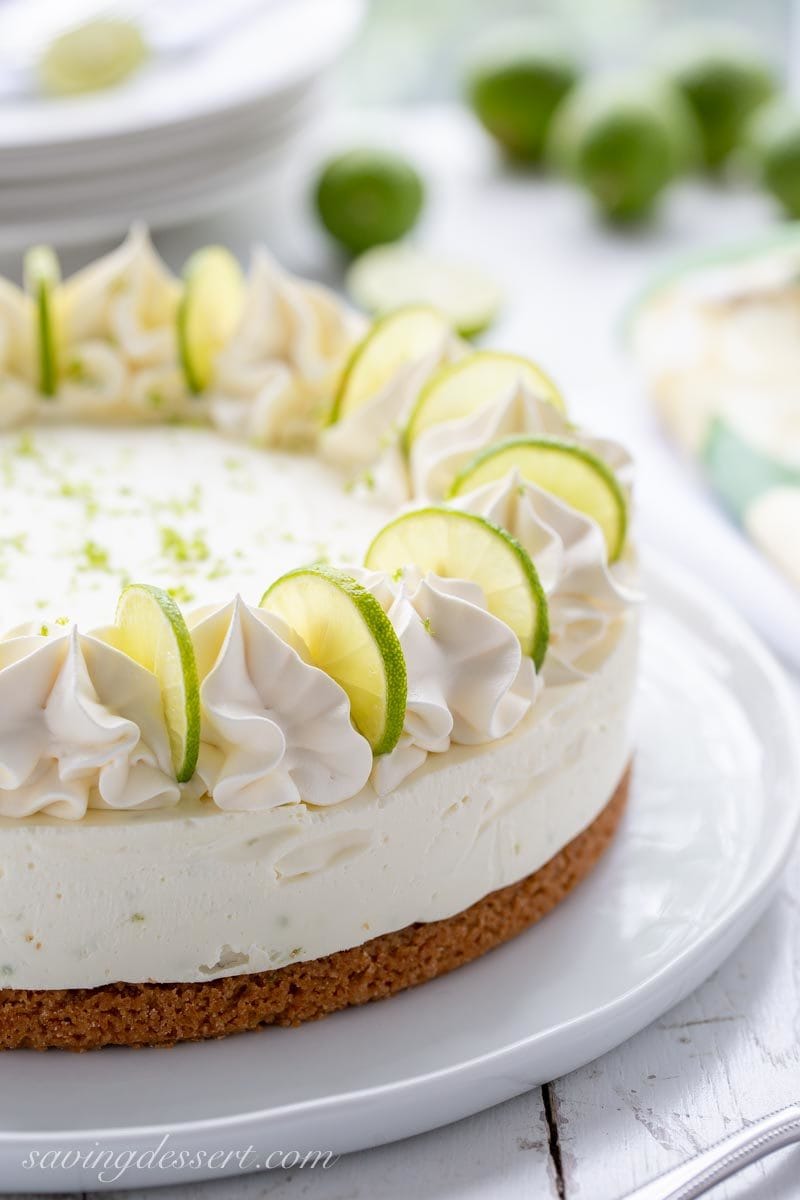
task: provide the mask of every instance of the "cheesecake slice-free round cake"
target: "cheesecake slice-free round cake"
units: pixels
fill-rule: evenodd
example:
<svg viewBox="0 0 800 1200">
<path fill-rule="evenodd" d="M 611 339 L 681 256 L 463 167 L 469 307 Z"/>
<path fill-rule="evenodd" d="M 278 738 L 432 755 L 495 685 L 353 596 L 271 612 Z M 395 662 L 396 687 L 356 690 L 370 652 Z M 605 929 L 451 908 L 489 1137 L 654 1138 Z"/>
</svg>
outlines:
<svg viewBox="0 0 800 1200">
<path fill-rule="evenodd" d="M 1 1048 L 162 1044 L 311 1019 L 426 981 L 489 950 L 541 918 L 585 876 L 612 838 L 623 810 L 632 753 L 630 719 L 637 660 L 636 566 L 629 529 L 631 462 L 620 446 L 577 429 L 553 380 L 519 354 L 472 349 L 430 308 L 403 309 L 370 326 L 326 290 L 288 275 L 260 251 L 246 276 L 220 247 L 197 253 L 180 281 L 171 276 L 139 229 L 120 249 L 62 283 L 54 256 L 39 249 L 26 260 L 26 290 L 0 287 L 3 634 L 0 638 L 0 1044 Z"/>
</svg>

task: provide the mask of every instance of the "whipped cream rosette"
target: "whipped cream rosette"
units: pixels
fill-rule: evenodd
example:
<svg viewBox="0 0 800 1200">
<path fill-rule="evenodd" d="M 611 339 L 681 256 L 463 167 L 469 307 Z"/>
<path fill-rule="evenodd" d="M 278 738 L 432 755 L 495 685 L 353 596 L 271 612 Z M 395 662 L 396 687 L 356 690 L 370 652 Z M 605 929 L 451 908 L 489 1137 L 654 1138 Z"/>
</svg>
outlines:
<svg viewBox="0 0 800 1200">
<path fill-rule="evenodd" d="M 452 744 L 477 745 L 500 739 L 515 729 L 528 712 L 537 695 L 538 683 L 532 660 L 521 652 L 520 643 L 508 626 L 488 612 L 482 589 L 469 581 L 448 579 L 411 570 L 395 581 L 382 572 L 358 570 L 356 575 L 381 603 L 395 628 L 404 654 L 408 676 L 408 697 L 403 733 L 394 751 L 376 758 L 371 780 L 379 795 L 388 794 L 424 762 L 429 754 L 446 752 Z"/>
<path fill-rule="evenodd" d="M 640 599 L 635 584 L 635 568 L 629 557 L 609 566 L 604 536 L 596 522 L 519 476 L 515 470 L 500 480 L 483 486 L 454 500 L 455 506 L 485 517 L 509 531 L 532 556 L 548 601 L 550 642 L 543 670 L 545 684 L 555 685 L 583 679 L 599 668 L 616 643 L 620 618 Z"/>
<path fill-rule="evenodd" d="M 385 384 L 365 404 L 324 430 L 320 440 L 320 453 L 329 461 L 347 469 L 371 467 L 378 470 L 382 457 L 393 454 L 420 390 L 437 369 L 456 360 L 463 352 L 463 343 L 453 335 L 444 335 L 439 345 L 411 362 L 403 364 Z"/>
<path fill-rule="evenodd" d="M 299 279 L 282 270 L 266 251 L 258 247 L 254 253 L 241 326 L 217 359 L 211 404 L 212 420 L 220 429 L 262 444 L 297 448 L 312 445 L 328 411 L 336 381 L 348 355 L 364 327 L 363 319 L 321 285 Z"/>
<path fill-rule="evenodd" d="M 535 394 L 523 381 L 515 386 L 488 398 L 485 404 L 469 415 L 439 423 L 420 433 L 411 446 L 409 457 L 413 494 L 418 497 L 437 500 L 446 496 L 460 469 L 482 449 L 512 434 L 538 434 L 568 439 L 586 447 L 603 459 L 620 477 L 623 483 L 630 468 L 630 458 L 616 443 L 586 435 L 573 427 L 565 416 L 551 403 Z"/>
<path fill-rule="evenodd" d="M 185 398 L 177 362 L 175 318 L 180 286 L 157 255 L 144 228 L 137 225 L 119 248 L 71 277 L 56 293 L 61 379 L 55 396 L 41 403 L 40 414 L 58 419 L 73 417 L 88 418 L 131 417 L 155 419 L 178 415 L 185 410 Z"/>
<path fill-rule="evenodd" d="M 150 809 L 176 804 L 181 795 L 172 771 L 167 733 L 155 677 L 99 638 L 82 635 L 74 628 L 57 637 L 21 636 L 0 643 L 0 816 L 23 817 L 39 812 L 73 821 L 84 817 L 88 809 Z"/>
<path fill-rule="evenodd" d="M 236 810 L 264 810 L 301 801 L 322 806 L 337 803 L 360 792 L 372 769 L 372 753 L 366 740 L 351 726 L 348 696 L 333 679 L 304 660 L 302 646 L 278 616 L 246 605 L 238 596 L 231 604 L 196 621 L 191 631 L 201 680 L 201 743 L 197 774 L 218 808 Z"/>
</svg>

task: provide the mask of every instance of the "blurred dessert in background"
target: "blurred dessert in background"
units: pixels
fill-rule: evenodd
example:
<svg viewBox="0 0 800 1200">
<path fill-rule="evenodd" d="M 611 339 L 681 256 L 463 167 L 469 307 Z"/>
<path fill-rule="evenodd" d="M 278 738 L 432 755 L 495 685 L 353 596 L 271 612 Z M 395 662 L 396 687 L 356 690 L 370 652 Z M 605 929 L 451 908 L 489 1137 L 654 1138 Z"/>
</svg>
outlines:
<svg viewBox="0 0 800 1200">
<path fill-rule="evenodd" d="M 771 558 L 800 586 L 800 368 L 800 227 L 757 243 L 757 245 L 685 268 L 652 289 L 634 313 L 631 341 L 653 400 L 668 431 L 698 461 L 727 508 Z"/>
</svg>

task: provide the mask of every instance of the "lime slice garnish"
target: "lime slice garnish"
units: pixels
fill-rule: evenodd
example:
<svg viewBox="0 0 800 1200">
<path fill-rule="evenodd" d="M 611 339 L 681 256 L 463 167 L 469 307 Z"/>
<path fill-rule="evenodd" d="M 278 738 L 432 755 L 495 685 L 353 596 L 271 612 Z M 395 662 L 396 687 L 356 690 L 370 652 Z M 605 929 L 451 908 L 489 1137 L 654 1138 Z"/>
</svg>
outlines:
<svg viewBox="0 0 800 1200">
<path fill-rule="evenodd" d="M 97 17 L 68 30 L 55 39 L 46 49 L 38 65 L 39 78 L 45 90 L 55 95 L 74 94 L 99 90 L 116 85 L 129 76 L 148 57 L 148 49 L 140 30 L 129 20 L 111 17 Z"/>
<path fill-rule="evenodd" d="M 368 741 L 376 755 L 388 753 L 398 742 L 404 725 L 407 696 L 407 677 L 404 655 L 395 630 L 377 599 L 351 576 L 333 568 L 318 565 L 292 571 L 279 579 L 268 589 L 261 601 L 261 607 L 278 615 L 301 637 L 308 650 L 310 661 L 336 681 L 350 698 L 352 722 Z"/>
<path fill-rule="evenodd" d="M 524 653 L 529 654 L 539 670 L 545 655 L 549 634 L 547 601 L 534 564 L 527 552 L 509 533 L 480 516 L 444 507 L 429 507 L 404 514 L 388 524 L 375 537 L 365 556 L 366 567 L 393 573 L 412 564 L 425 573 L 429 571 L 444 577 L 469 580 L 481 586 L 490 612 L 509 625 L 519 638 Z"/>
<path fill-rule="evenodd" d="M 378 317 L 410 305 L 428 305 L 447 315 L 456 331 L 465 336 L 472 336 L 487 328 L 494 319 L 501 305 L 502 295 L 498 285 L 492 279 L 476 268 L 436 258 L 403 243 L 376 247 L 363 254 L 351 267 L 347 277 L 347 286 L 356 304 Z"/>
<path fill-rule="evenodd" d="M 624 547 L 627 525 L 627 503 L 625 494 L 614 473 L 602 459 L 581 445 L 552 438 L 521 435 L 506 439 L 488 447 L 475 456 L 456 477 L 449 495 L 456 496 L 497 480 L 516 469 L 520 476 L 562 500 L 571 507 L 591 518 L 598 524 L 605 538 L 609 561 L 618 559 Z"/>
<path fill-rule="evenodd" d="M 35 340 L 38 371 L 38 386 L 41 393 L 47 396 L 54 396 L 58 387 L 58 366 L 61 337 L 61 317 L 59 299 L 61 277 L 58 259 L 51 247 L 41 245 L 30 248 L 25 255 L 23 271 L 26 291 L 33 301 L 35 310 Z"/>
<path fill-rule="evenodd" d="M 201 725 L 198 675 L 192 641 L 185 621 L 175 601 L 163 590 L 153 586 L 134 584 L 126 587 L 121 594 L 116 613 L 117 647 L 156 676 L 160 684 L 164 716 L 168 730 L 173 761 L 177 780 L 182 783 L 191 779 L 197 763 Z"/>
<path fill-rule="evenodd" d="M 401 368 L 422 358 L 444 343 L 451 331 L 451 327 L 446 317 L 434 309 L 420 306 L 401 309 L 377 321 L 365 337 L 354 349 L 342 375 L 332 409 L 330 423 L 334 423 L 358 409 L 378 393 Z"/>
<path fill-rule="evenodd" d="M 421 390 L 405 430 L 404 443 L 408 450 L 422 432 L 440 423 L 469 416 L 488 402 L 521 383 L 527 386 L 534 394 L 563 412 L 565 408 L 564 400 L 552 379 L 535 363 L 521 356 L 507 353 L 486 350 L 473 352 L 455 363 L 440 368 Z"/>
<path fill-rule="evenodd" d="M 245 285 L 241 268 L 235 257 L 222 247 L 209 245 L 193 254 L 184 268 L 184 291 L 177 312 L 177 328 L 180 360 L 190 390 L 196 394 L 203 392 L 212 379 L 216 358 L 240 323 L 244 307 Z"/>
</svg>

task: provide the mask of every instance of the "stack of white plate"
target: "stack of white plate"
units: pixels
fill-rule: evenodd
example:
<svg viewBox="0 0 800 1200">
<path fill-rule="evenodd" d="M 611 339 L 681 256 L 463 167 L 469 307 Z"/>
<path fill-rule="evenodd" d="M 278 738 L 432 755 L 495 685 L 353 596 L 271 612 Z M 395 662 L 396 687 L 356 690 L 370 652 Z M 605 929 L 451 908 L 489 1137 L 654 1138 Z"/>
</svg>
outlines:
<svg viewBox="0 0 800 1200">
<path fill-rule="evenodd" d="M 64 244 L 121 234 L 134 219 L 142 218 L 154 226 L 170 224 L 211 211 L 242 195 L 255 178 L 279 169 L 322 106 L 327 76 L 357 30 L 365 0 L 271 0 L 244 10 L 241 17 L 188 53 L 155 55 L 151 63 L 123 86 L 81 97 L 53 99 L 23 93 L 0 103 L 0 249 L 16 249 L 40 240 Z M 185 4 L 185 19 L 192 21 L 193 4 Z"/>
</svg>

